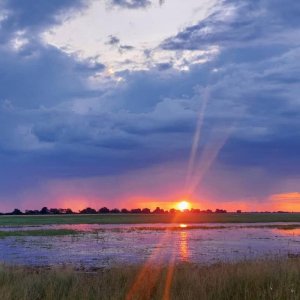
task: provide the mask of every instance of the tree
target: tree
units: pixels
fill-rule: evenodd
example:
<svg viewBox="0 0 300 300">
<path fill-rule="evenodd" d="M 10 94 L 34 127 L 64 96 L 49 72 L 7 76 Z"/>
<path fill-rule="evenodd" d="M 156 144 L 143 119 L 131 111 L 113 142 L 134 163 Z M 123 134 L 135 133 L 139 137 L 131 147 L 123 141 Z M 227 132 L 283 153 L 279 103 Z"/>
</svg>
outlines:
<svg viewBox="0 0 300 300">
<path fill-rule="evenodd" d="M 121 213 L 129 213 L 129 211 L 127 209 L 123 208 L 122 210 L 121 208 Z"/>
<path fill-rule="evenodd" d="M 25 214 L 28 215 L 36 215 L 40 214 L 40 211 L 38 210 L 25 210 Z"/>
<path fill-rule="evenodd" d="M 145 214 L 150 214 L 151 212 L 149 208 L 144 208 L 143 210 L 142 208 L 142 213 Z"/>
<path fill-rule="evenodd" d="M 109 212 L 114 213 L 120 213 L 120 210 L 116 208 L 113 209 Z"/>
<path fill-rule="evenodd" d="M 56 208 L 51 208 L 50 211 L 51 214 L 60 214 L 60 210 Z"/>
<path fill-rule="evenodd" d="M 81 211 L 80 210 L 80 214 L 96 214 L 96 210 L 92 208 L 88 207 L 86 208 Z"/>
<path fill-rule="evenodd" d="M 15 215 L 22 215 L 23 214 L 22 211 L 21 211 L 18 209 L 14 209 L 12 213 L 10 214 Z"/>
<path fill-rule="evenodd" d="M 65 212 L 67 214 L 73 214 L 73 211 L 69 208 L 67 208 Z"/>
<path fill-rule="evenodd" d="M 158 206 L 153 212 L 155 214 L 162 214 L 166 212 L 164 210 L 159 208 Z"/>
<path fill-rule="evenodd" d="M 47 207 L 43 207 L 40 211 L 41 214 L 49 214 L 50 212 L 48 208 Z"/>
<path fill-rule="evenodd" d="M 138 214 L 142 212 L 141 209 L 131 209 L 131 213 Z"/>
<path fill-rule="evenodd" d="M 98 212 L 101 214 L 105 213 L 109 213 L 110 211 L 107 207 L 104 207 L 100 208 Z"/>
</svg>

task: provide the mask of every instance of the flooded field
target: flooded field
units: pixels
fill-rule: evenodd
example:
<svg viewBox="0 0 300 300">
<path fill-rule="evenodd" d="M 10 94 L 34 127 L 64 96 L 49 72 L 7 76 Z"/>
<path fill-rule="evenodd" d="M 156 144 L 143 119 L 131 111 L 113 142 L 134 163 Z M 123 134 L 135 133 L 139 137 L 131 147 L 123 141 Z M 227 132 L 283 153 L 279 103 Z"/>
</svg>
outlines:
<svg viewBox="0 0 300 300">
<path fill-rule="evenodd" d="M 31 236 L 29 232 L 27 236 L 9 236 L 0 238 L 0 261 L 12 264 L 47 266 L 54 265 L 73 265 L 79 268 L 94 268 L 105 267 L 120 264 L 136 264 L 151 260 L 155 263 L 165 263 L 171 259 L 177 262 L 187 261 L 203 264 L 209 264 L 221 261 L 225 262 L 276 256 L 283 257 L 300 255 L 300 223 L 286 225 L 281 223 L 257 224 L 211 224 L 153 224 L 131 225 L 101 225 L 97 224 L 55 225 L 12 227 L 0 227 L 1 232 L 48 230 L 73 230 L 77 233 L 57 236 Z"/>
</svg>

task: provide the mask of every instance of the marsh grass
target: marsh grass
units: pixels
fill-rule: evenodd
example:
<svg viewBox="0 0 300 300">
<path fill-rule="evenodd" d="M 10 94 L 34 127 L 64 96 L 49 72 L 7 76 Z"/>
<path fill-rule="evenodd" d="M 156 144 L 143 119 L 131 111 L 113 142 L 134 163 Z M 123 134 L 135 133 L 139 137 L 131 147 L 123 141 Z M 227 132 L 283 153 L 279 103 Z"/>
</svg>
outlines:
<svg viewBox="0 0 300 300">
<path fill-rule="evenodd" d="M 0 231 L 0 238 L 13 237 L 32 236 L 57 236 L 72 235 L 79 234 L 80 232 L 75 230 L 61 229 L 57 229 L 51 230 L 45 229 L 47 230 L 28 230 L 8 231 Z"/>
<path fill-rule="evenodd" d="M 300 224 L 280 225 L 269 225 L 252 225 L 230 226 L 214 226 L 194 225 L 190 225 L 186 227 L 175 226 L 167 227 L 148 226 L 146 227 L 135 227 L 124 230 L 128 232 L 137 231 L 176 231 L 199 230 L 205 230 L 228 229 L 241 229 L 254 228 L 258 229 L 260 228 L 269 229 L 292 230 L 300 228 Z M 6 231 L 0 230 L 0 238 L 13 237 L 40 236 L 57 236 L 74 235 L 88 233 L 92 233 L 96 234 L 100 232 L 107 232 L 108 230 L 112 232 L 123 232 L 124 228 L 114 228 L 110 229 L 100 229 L 88 231 L 83 231 L 71 229 L 49 229 L 27 230 L 14 230 Z"/>
<path fill-rule="evenodd" d="M 132 299 L 164 299 L 185 300 L 189 299 L 238 300 L 270 299 L 274 300 L 281 299 L 300 299 L 300 259 L 244 262 L 231 264 L 218 264 L 206 267 L 192 264 L 181 264 L 175 266 L 172 278 L 169 298 L 164 297 L 166 279 L 168 272 L 168 267 L 151 266 L 146 269 L 142 277 Z M 12 267 L 1 265 L 0 270 L 0 299 L 22 299 L 26 300 L 41 299 L 124 299 L 140 274 L 141 267 L 135 266 L 124 266 L 90 272 L 77 271 L 71 268 L 56 268 L 52 269 L 38 268 Z"/>
</svg>

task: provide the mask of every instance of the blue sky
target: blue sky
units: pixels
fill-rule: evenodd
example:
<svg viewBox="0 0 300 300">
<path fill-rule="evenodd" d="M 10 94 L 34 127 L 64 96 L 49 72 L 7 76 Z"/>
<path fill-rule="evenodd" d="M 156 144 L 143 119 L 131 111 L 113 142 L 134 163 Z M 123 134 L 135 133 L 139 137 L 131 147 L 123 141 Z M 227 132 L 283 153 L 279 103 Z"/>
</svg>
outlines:
<svg viewBox="0 0 300 300">
<path fill-rule="evenodd" d="M 147 0 L 74 1 L 68 0 L 37 1 L 1 0 L 0 8 L 0 210 L 9 210 L 15 207 L 28 208 L 47 206 L 125 206 L 167 204 L 188 197 L 198 207 L 234 207 L 253 210 L 300 208 L 300 122 L 300 39 L 300 3 L 293 0 L 216 0 L 212 1 L 180 0 L 151 1 Z"/>
</svg>

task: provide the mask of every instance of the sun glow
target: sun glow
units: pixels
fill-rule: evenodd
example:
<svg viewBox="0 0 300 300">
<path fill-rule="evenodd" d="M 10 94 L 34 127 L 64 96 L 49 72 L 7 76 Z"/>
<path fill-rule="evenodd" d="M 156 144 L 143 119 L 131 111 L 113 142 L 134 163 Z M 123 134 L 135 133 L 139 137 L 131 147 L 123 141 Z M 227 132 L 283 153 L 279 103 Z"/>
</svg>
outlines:
<svg viewBox="0 0 300 300">
<path fill-rule="evenodd" d="M 182 211 L 187 210 L 185 209 L 190 209 L 191 207 L 190 203 L 186 201 L 182 201 L 177 204 L 177 208 Z"/>
</svg>

